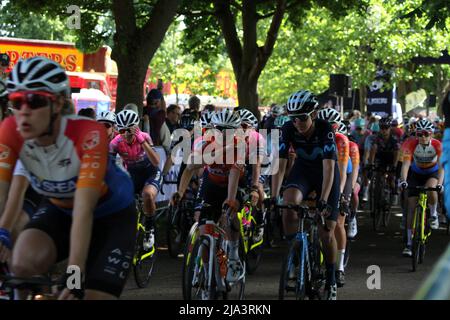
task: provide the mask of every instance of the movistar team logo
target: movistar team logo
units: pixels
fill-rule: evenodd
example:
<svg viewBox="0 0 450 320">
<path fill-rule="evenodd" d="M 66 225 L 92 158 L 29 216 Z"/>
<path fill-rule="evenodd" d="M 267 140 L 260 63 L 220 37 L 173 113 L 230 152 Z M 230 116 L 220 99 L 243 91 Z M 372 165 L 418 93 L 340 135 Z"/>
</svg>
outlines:
<svg viewBox="0 0 450 320">
<path fill-rule="evenodd" d="M 324 152 L 335 152 L 336 150 L 335 144 L 328 144 L 330 145 L 325 145 L 323 149 Z"/>
</svg>

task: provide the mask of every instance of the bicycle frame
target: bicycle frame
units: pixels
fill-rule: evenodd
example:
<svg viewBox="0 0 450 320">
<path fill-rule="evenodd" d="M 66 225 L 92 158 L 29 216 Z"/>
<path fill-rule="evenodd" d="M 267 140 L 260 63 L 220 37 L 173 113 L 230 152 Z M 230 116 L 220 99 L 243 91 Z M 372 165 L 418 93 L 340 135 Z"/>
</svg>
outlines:
<svg viewBox="0 0 450 320">
<path fill-rule="evenodd" d="M 142 200 L 140 197 L 136 199 L 136 204 L 138 215 L 137 219 L 137 223 L 136 236 L 140 232 L 145 232 L 145 228 L 143 224 L 141 223 L 141 219 L 143 212 L 142 204 Z M 140 261 L 152 256 L 155 252 L 155 246 L 153 246 L 151 251 L 142 255 L 143 256 L 139 256 L 139 252 L 136 252 L 133 258 L 133 265 L 135 265 Z"/>
<path fill-rule="evenodd" d="M 431 229 L 426 235 L 425 232 L 425 218 L 427 206 L 427 192 L 420 191 L 422 192 L 419 193 L 418 205 L 421 209 L 419 213 L 417 210 L 414 210 L 413 221 L 413 225 L 412 223 L 413 229 L 412 234 L 414 238 L 415 231 L 416 219 L 420 219 L 420 239 L 423 244 L 428 238 L 431 234 Z"/>
</svg>

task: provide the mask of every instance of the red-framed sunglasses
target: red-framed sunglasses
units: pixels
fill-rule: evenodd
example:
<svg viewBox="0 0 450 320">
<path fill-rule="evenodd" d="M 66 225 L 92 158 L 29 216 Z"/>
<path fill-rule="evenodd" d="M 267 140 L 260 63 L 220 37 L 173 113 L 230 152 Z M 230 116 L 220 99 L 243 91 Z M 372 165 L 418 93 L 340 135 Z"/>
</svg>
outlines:
<svg viewBox="0 0 450 320">
<path fill-rule="evenodd" d="M 51 93 L 43 91 L 26 91 L 22 92 L 18 92 L 10 93 L 8 97 L 12 108 L 16 110 L 20 110 L 23 104 L 27 103 L 26 104 L 33 110 L 49 106 L 50 101 L 56 101 L 56 96 Z"/>
<path fill-rule="evenodd" d="M 417 131 L 416 134 L 417 137 L 429 137 L 431 134 L 431 132 L 427 131 Z"/>
</svg>

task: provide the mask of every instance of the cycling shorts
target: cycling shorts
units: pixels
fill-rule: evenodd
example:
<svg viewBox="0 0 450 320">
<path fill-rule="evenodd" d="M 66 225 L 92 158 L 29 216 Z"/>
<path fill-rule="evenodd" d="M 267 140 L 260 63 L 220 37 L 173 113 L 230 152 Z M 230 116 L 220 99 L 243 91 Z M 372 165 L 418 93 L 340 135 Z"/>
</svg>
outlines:
<svg viewBox="0 0 450 320">
<path fill-rule="evenodd" d="M 426 174 L 419 174 L 411 170 L 409 170 L 407 179 L 408 187 L 425 186 L 427 182 L 430 178 L 434 178 L 438 180 L 438 173 L 437 171 L 432 173 Z M 408 190 L 408 197 L 417 197 L 419 194 L 419 190 L 410 189 L 412 190 Z"/>
<path fill-rule="evenodd" d="M 146 160 L 140 162 L 128 165 L 128 172 L 129 172 L 134 185 L 135 194 L 142 191 L 145 186 L 151 185 L 155 187 L 158 192 L 161 186 L 163 176 L 162 178 L 161 170 L 157 167 L 153 166 L 148 159 L 144 159 Z"/>
<path fill-rule="evenodd" d="M 119 298 L 126 283 L 127 277 L 133 258 L 135 243 L 137 216 L 134 202 L 129 207 L 106 216 L 94 219 L 93 223 L 91 240 L 86 265 L 86 269 L 85 288 L 105 292 L 115 296 Z M 24 229 L 38 229 L 45 233 L 52 239 L 57 250 L 57 263 L 68 258 L 70 246 L 70 236 L 72 220 L 72 216 L 65 213 L 45 199 L 40 206 L 38 210 L 31 220 Z"/>
<path fill-rule="evenodd" d="M 22 208 L 26 213 L 29 217 L 31 219 L 37 210 L 44 197 L 36 192 L 30 185 L 26 190 L 23 206 Z"/>
<path fill-rule="evenodd" d="M 284 189 L 294 188 L 300 190 L 304 198 L 313 191 L 316 191 L 317 195 L 316 200 L 320 198 L 322 187 L 323 175 L 322 168 L 318 169 L 312 168 L 306 168 L 296 161 L 284 185 Z M 327 220 L 337 221 L 337 219 L 339 212 L 340 182 L 339 171 L 336 163 L 334 171 L 334 177 L 331 191 L 330 192 L 327 203 L 332 207 L 332 212 L 327 218 Z"/>
</svg>

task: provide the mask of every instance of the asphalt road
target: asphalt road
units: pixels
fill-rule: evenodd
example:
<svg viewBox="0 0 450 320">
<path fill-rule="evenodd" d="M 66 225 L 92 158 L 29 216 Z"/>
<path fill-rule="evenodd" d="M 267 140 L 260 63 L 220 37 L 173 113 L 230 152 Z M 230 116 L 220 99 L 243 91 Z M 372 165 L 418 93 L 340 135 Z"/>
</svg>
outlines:
<svg viewBox="0 0 450 320">
<path fill-rule="evenodd" d="M 400 221 L 399 210 L 396 206 L 389 226 L 385 232 L 375 233 L 371 227 L 371 220 L 369 214 L 365 212 L 358 212 L 358 235 L 351 245 L 351 252 L 350 261 L 346 271 L 346 285 L 338 290 L 338 300 L 376 300 L 385 299 L 390 300 L 411 299 L 448 245 L 450 238 L 446 233 L 445 225 L 441 225 L 440 230 L 433 232 L 428 245 L 424 263 L 419 266 L 417 272 L 411 272 L 411 263 L 410 259 L 402 257 L 402 238 L 399 227 Z M 181 278 L 182 258 L 175 259 L 170 257 L 165 247 L 160 245 L 154 274 L 148 287 L 144 289 L 137 288 L 131 273 L 121 299 L 153 300 L 158 299 L 182 299 Z M 283 244 L 276 248 L 265 249 L 262 261 L 256 273 L 246 278 L 245 298 L 251 300 L 272 300 L 278 298 L 278 284 L 282 258 L 286 250 Z M 367 270 L 372 265 L 380 266 L 381 284 L 380 289 L 368 289 L 367 282 L 372 273 Z"/>
</svg>

